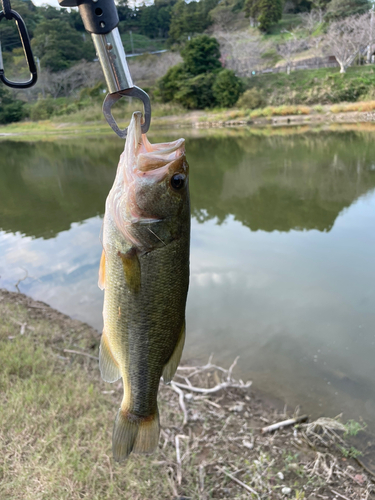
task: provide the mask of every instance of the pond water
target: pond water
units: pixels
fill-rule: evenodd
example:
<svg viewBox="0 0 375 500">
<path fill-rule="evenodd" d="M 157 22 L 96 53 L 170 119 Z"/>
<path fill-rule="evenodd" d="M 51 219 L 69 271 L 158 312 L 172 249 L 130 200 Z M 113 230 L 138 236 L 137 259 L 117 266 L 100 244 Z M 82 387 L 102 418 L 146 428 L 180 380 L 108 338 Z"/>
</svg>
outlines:
<svg viewBox="0 0 375 500">
<path fill-rule="evenodd" d="M 187 310 L 187 342 L 183 358 L 204 362 L 212 352 L 217 363 L 227 366 L 239 355 L 237 375 L 254 381 L 254 387 L 314 415 L 334 416 L 343 411 L 345 418 L 362 418 L 375 428 L 375 133 L 370 131 L 314 131 L 280 130 L 275 134 L 243 129 L 187 132 L 186 149 L 191 169 L 192 233 L 191 256 L 191 282 Z M 15 291 L 15 283 L 29 274 L 18 286 L 21 291 L 101 330 L 102 293 L 97 286 L 97 274 L 101 252 L 100 233 L 105 200 L 112 183 L 123 143 L 113 136 L 37 142 L 14 142 L 4 139 L 0 144 L 0 286 Z M 186 133 L 175 130 L 149 136 L 154 141 L 172 140 Z"/>
</svg>

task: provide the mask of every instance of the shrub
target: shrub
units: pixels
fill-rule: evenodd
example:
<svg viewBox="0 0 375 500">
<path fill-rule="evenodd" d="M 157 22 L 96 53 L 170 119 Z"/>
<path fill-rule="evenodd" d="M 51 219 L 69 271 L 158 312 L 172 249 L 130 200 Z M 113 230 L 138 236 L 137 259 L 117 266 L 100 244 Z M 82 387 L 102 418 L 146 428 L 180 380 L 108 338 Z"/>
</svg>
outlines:
<svg viewBox="0 0 375 500">
<path fill-rule="evenodd" d="M 241 81 L 235 74 L 232 70 L 224 69 L 218 73 L 216 78 L 213 84 L 213 95 L 217 105 L 224 107 L 232 107 L 237 101 L 242 91 L 243 86 Z"/>
<path fill-rule="evenodd" d="M 247 90 L 242 94 L 237 102 L 237 105 L 242 108 L 251 109 L 255 109 L 260 108 L 266 105 L 266 101 L 262 92 L 255 88 Z"/>
<path fill-rule="evenodd" d="M 216 38 L 210 37 L 207 35 L 200 35 L 193 38 L 189 41 L 181 52 L 185 67 L 187 72 L 194 76 L 221 68 L 219 44 Z"/>
<path fill-rule="evenodd" d="M 55 105 L 53 99 L 49 98 L 39 100 L 34 104 L 30 107 L 29 116 L 32 121 L 43 120 L 49 119 L 52 115 L 55 109 Z"/>
<path fill-rule="evenodd" d="M 24 116 L 24 103 L 20 100 L 13 98 L 10 92 L 2 86 L 0 88 L 0 123 L 5 124 L 20 121 Z"/>
<path fill-rule="evenodd" d="M 212 73 L 204 73 L 191 78 L 187 79 L 181 83 L 179 91 L 175 94 L 175 100 L 187 109 L 203 109 L 211 107 L 215 104 L 215 97 L 213 91 L 213 86 L 215 81 L 216 75 Z"/>
<path fill-rule="evenodd" d="M 158 84 L 158 96 L 161 98 L 162 102 L 170 102 L 174 100 L 175 94 L 179 91 L 181 86 L 187 79 L 186 70 L 184 64 L 180 63 L 170 68 L 167 72 L 163 77 L 159 79 Z"/>
</svg>

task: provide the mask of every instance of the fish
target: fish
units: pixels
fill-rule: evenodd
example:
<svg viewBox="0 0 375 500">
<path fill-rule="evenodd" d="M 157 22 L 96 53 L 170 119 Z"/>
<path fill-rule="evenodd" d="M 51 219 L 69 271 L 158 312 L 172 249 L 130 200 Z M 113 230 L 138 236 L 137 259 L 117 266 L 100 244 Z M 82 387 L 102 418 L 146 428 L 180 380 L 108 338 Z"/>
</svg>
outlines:
<svg viewBox="0 0 375 500">
<path fill-rule="evenodd" d="M 157 397 L 161 376 L 165 383 L 170 383 L 178 367 L 185 342 L 185 313 L 189 279 L 190 219 L 189 182 L 189 167 L 186 159 L 184 138 L 168 143 L 151 144 L 141 130 L 142 113 L 134 112 L 130 123 L 124 150 L 121 156 L 113 185 L 106 200 L 102 238 L 103 249 L 100 264 L 98 286 L 104 290 L 103 325 L 99 355 L 99 364 L 102 380 L 113 383 L 122 378 L 123 386 L 123 398 L 115 420 L 112 438 L 113 458 L 119 462 L 124 460 L 132 453 L 152 453 L 158 446 L 160 428 Z"/>
</svg>

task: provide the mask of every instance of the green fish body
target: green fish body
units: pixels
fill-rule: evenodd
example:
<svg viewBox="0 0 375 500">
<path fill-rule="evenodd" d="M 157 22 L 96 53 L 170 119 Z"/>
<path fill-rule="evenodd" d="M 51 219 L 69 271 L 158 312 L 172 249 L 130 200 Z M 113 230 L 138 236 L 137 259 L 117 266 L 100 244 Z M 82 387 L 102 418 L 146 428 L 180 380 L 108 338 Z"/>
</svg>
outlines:
<svg viewBox="0 0 375 500">
<path fill-rule="evenodd" d="M 185 310 L 189 279 L 190 212 L 188 185 L 188 165 L 185 158 L 184 141 L 181 139 L 172 143 L 151 145 L 141 131 L 141 113 L 134 113 L 129 129 L 124 152 L 120 160 L 114 184 L 107 198 L 103 227 L 103 251 L 99 274 L 99 286 L 105 290 L 103 313 L 104 325 L 100 349 L 99 364 L 103 380 L 112 383 L 122 377 L 124 389 L 124 396 L 116 418 L 113 433 L 113 454 L 116 461 L 123 461 L 131 452 L 150 453 L 157 447 L 159 435 L 159 422 L 157 396 L 161 375 L 167 384 L 173 377 L 181 357 L 185 338 Z"/>
</svg>

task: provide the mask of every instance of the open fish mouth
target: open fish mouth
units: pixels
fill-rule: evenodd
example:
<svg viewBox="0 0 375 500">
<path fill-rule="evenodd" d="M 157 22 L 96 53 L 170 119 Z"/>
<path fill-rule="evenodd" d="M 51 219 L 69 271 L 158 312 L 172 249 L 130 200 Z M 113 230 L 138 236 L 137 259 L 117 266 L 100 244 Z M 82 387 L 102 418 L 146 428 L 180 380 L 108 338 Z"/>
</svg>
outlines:
<svg viewBox="0 0 375 500">
<path fill-rule="evenodd" d="M 133 157 L 133 161 L 127 163 L 131 168 L 131 174 L 140 174 L 163 178 L 167 171 L 178 169 L 185 157 L 185 139 L 180 139 L 167 143 L 151 144 L 144 133 L 141 132 L 142 116 L 140 112 L 134 112 L 128 130 L 128 136 L 125 148 L 125 155 Z"/>
</svg>

